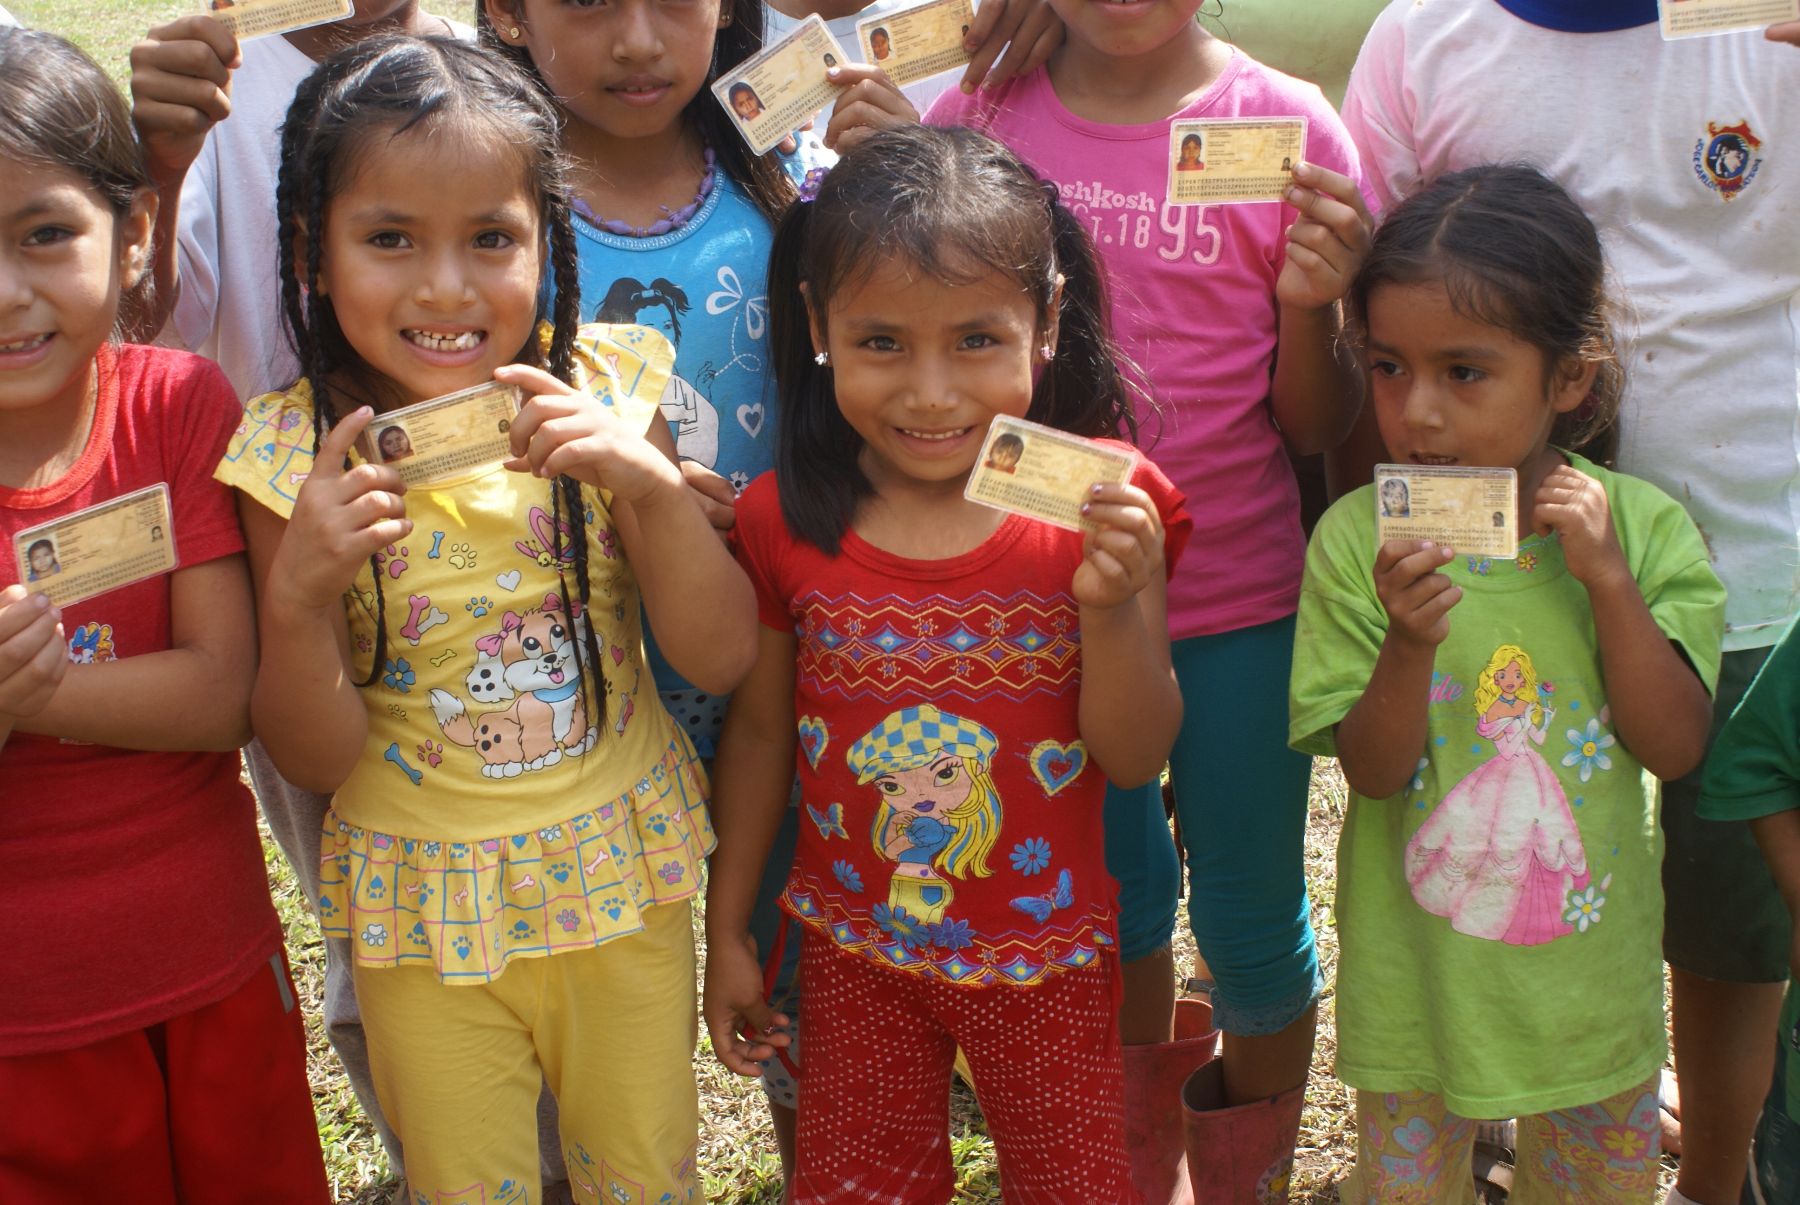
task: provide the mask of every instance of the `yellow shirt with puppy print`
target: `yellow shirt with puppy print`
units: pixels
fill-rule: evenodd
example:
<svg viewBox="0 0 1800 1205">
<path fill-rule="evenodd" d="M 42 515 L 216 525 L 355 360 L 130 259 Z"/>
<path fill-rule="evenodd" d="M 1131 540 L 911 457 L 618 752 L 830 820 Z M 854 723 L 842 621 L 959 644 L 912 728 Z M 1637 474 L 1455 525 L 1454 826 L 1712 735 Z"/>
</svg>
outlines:
<svg viewBox="0 0 1800 1205">
<path fill-rule="evenodd" d="M 432 966 L 444 982 L 485 982 L 499 975 L 510 960 L 587 948 L 643 930 L 645 909 L 694 896 L 714 838 L 706 808 L 706 782 L 690 741 L 664 710 L 645 665 L 638 586 L 617 539 L 605 492 L 583 488 L 589 594 L 582 606 L 567 522 L 559 523 L 548 482 L 493 465 L 406 492 L 412 534 L 365 565 L 344 600 L 355 664 L 368 714 L 368 743 L 324 820 L 320 914 L 325 934 L 349 937 L 362 964 Z M 312 389 L 302 380 L 292 389 L 251 399 L 215 476 L 286 519 L 313 462 Z M 648 430 L 673 364 L 673 348 L 659 333 L 637 326 L 583 326 L 577 340 L 578 382 L 638 430 Z M 583 625 L 590 625 L 601 656 L 598 672 L 585 689 L 575 659 Z M 378 615 L 385 616 L 385 656 L 373 667 Z"/>
</svg>

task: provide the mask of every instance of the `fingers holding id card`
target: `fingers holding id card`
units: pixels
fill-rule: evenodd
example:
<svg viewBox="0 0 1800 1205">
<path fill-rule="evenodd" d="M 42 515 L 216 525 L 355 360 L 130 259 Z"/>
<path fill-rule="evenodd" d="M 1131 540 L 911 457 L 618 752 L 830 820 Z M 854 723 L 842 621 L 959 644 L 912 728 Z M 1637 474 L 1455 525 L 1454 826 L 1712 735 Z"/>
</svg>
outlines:
<svg viewBox="0 0 1800 1205">
<path fill-rule="evenodd" d="M 712 91 L 755 154 L 762 155 L 833 101 L 838 89 L 826 73 L 832 68 L 847 65 L 851 60 L 816 13 L 800 23 L 788 36 L 769 46 L 715 81 Z"/>
</svg>

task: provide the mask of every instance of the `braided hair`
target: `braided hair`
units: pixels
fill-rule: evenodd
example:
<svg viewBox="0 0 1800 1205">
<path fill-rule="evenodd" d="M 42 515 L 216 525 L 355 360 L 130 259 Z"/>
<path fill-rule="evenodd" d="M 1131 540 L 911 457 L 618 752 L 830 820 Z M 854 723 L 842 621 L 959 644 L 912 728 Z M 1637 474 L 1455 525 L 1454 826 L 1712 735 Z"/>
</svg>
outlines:
<svg viewBox="0 0 1800 1205">
<path fill-rule="evenodd" d="M 537 319 L 552 325 L 546 349 L 533 332 L 514 360 L 542 368 L 566 383 L 575 384 L 574 348 L 579 319 L 578 251 L 570 213 L 557 113 L 534 84 L 508 62 L 455 39 L 389 35 L 358 42 L 325 59 L 298 88 L 281 130 L 277 212 L 283 324 L 314 398 L 314 454 L 326 430 L 339 419 L 338 394 L 358 403 L 380 395 L 386 382 L 364 361 L 338 323 L 330 298 L 319 291 L 329 199 L 375 145 L 417 131 L 482 138 L 519 155 L 543 229 L 549 286 L 541 291 Z M 563 566 L 571 565 L 579 608 L 570 607 L 571 620 L 586 613 L 590 600 L 586 506 L 580 482 L 564 475 L 551 483 L 552 554 L 563 599 L 571 598 Z M 604 716 L 600 652 L 591 623 L 580 623 L 576 652 L 578 675 L 590 716 Z M 376 631 L 371 670 L 359 687 L 375 682 L 387 657 L 387 630 L 379 556 L 373 558 Z"/>
</svg>

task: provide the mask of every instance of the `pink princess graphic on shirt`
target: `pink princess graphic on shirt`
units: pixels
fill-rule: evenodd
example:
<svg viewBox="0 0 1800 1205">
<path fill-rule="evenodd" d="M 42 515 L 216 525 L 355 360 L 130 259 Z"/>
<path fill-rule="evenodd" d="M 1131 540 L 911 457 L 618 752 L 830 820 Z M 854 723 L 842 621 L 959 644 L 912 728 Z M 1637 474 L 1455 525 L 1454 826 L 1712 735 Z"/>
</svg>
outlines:
<svg viewBox="0 0 1800 1205">
<path fill-rule="evenodd" d="M 1495 754 L 1454 786 L 1408 843 L 1404 862 L 1414 900 L 1428 912 L 1447 918 L 1458 933 L 1514 945 L 1541 945 L 1576 930 L 1564 918 L 1564 901 L 1589 883 L 1587 860 L 1570 805 L 1553 770 L 1534 746 L 1543 745 L 1556 710 L 1548 705 L 1549 687 L 1541 691 L 1531 659 L 1521 647 L 1500 645 L 1478 677 L 1474 698 L 1477 733 L 1495 745 Z"/>
</svg>

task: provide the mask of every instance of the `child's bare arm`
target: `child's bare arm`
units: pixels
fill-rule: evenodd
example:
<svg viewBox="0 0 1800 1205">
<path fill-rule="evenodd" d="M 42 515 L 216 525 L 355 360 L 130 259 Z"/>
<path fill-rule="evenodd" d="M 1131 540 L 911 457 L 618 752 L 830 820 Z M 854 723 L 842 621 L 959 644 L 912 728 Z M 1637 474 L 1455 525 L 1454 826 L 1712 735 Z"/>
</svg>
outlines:
<svg viewBox="0 0 1800 1205">
<path fill-rule="evenodd" d="M 794 687 L 795 639 L 792 633 L 759 626 L 758 657 L 750 673 L 731 700 L 714 765 L 712 815 L 718 843 L 710 862 L 706 914 L 708 958 L 704 1010 L 715 1053 L 728 1068 L 750 1076 L 785 1038 L 768 1032 L 783 1019 L 771 1015 L 763 998 L 761 956 L 748 929 L 756 895 L 790 795 L 795 768 Z M 738 1030 L 747 1024 L 760 1040 L 746 1040 Z"/>
<path fill-rule="evenodd" d="M 1790 955 L 1792 973 L 1800 979 L 1800 809 L 1791 809 L 1751 820 L 1751 827 L 1794 922 L 1794 942 Z"/>
<path fill-rule="evenodd" d="M 179 296 L 178 250 L 179 204 L 182 185 L 212 126 L 229 116 L 231 72 L 242 62 L 236 40 L 222 24 L 205 14 L 190 14 L 152 29 L 131 51 L 132 112 L 148 170 L 161 202 L 153 235 L 152 290 L 147 304 L 128 316 L 127 339 L 149 342 L 166 322 Z"/>
<path fill-rule="evenodd" d="M 1365 691 L 1338 724 L 1335 739 L 1341 767 L 1350 787 L 1365 798 L 1385 799 L 1404 789 L 1427 742 L 1429 689 L 1436 650 L 1449 633 L 1449 612 L 1461 598 L 1463 591 L 1437 570 L 1453 556 L 1451 550 L 1424 541 L 1392 540 L 1379 549 L 1373 571 L 1378 596 L 1389 616 L 1389 625 Z"/>
<path fill-rule="evenodd" d="M 1165 533 L 1153 500 L 1135 485 L 1097 485 L 1085 511 L 1101 528 L 1086 538 L 1086 556 L 1075 576 L 1071 591 L 1080 607 L 1082 673 L 1079 709 L 1079 731 L 1091 755 L 1113 783 L 1127 787 L 1148 783 L 1160 773 L 1181 724 L 1183 704 L 1170 659 L 1166 605 Z"/>
<path fill-rule="evenodd" d="M 19 731 L 120 748 L 181 751 L 229 751 L 240 747 L 250 738 L 249 696 L 258 658 L 249 574 L 242 556 L 233 555 L 177 570 L 170 575 L 170 647 L 165 650 L 89 665 L 72 665 L 43 710 L 15 722 Z"/>
</svg>

